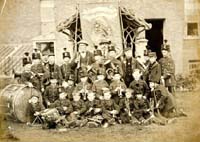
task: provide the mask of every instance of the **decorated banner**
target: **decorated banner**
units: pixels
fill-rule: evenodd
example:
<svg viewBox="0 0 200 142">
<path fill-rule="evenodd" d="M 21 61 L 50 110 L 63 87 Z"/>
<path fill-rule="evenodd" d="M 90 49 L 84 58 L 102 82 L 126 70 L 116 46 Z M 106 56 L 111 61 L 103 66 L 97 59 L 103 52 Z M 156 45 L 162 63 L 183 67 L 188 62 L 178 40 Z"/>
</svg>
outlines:
<svg viewBox="0 0 200 142">
<path fill-rule="evenodd" d="M 96 45 L 98 46 L 100 41 L 103 39 L 109 39 L 115 45 L 117 50 L 121 50 L 122 48 L 122 38 L 120 22 L 119 11 L 117 3 L 116 4 L 110 3 L 98 4 L 98 6 L 95 4 L 86 4 L 80 5 L 80 13 L 81 23 L 82 33 L 83 39 L 87 40 L 92 48 Z"/>
</svg>

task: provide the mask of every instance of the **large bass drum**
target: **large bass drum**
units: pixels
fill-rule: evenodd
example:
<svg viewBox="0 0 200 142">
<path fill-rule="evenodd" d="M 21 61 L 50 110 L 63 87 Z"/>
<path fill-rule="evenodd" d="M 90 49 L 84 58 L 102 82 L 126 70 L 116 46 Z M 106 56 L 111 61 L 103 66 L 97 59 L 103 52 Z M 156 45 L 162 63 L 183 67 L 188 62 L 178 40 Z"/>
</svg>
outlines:
<svg viewBox="0 0 200 142">
<path fill-rule="evenodd" d="M 0 94 L 1 104 L 2 102 L 1 106 L 4 107 L 4 112 L 16 120 L 20 122 L 29 122 L 32 120 L 33 116 L 33 115 L 31 112 L 31 108 L 29 103 L 29 99 L 34 96 L 38 96 L 40 101 L 42 102 L 42 96 L 40 92 L 34 88 L 26 86 L 27 85 L 21 84 L 10 84 L 3 89 Z"/>
</svg>

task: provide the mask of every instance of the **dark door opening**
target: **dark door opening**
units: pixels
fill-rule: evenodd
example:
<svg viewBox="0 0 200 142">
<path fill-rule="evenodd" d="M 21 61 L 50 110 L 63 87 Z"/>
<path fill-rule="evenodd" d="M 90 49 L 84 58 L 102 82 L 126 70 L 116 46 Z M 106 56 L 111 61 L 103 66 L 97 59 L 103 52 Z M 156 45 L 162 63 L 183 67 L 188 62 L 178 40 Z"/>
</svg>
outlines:
<svg viewBox="0 0 200 142">
<path fill-rule="evenodd" d="M 163 43 L 163 28 L 164 20 L 166 19 L 146 19 L 147 22 L 152 24 L 152 28 L 149 30 L 147 30 L 145 36 L 146 34 L 146 39 L 148 40 L 148 44 L 149 48 L 152 52 L 156 52 L 158 59 L 157 57 L 158 61 L 162 56 L 161 51 L 161 46 Z"/>
</svg>

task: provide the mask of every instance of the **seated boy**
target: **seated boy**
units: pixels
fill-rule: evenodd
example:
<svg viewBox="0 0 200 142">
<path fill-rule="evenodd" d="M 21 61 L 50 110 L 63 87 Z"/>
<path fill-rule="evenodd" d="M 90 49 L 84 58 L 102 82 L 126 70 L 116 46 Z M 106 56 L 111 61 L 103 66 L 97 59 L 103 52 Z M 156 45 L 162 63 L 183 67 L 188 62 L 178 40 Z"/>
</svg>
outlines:
<svg viewBox="0 0 200 142">
<path fill-rule="evenodd" d="M 133 101 L 133 94 L 132 96 L 133 90 L 129 88 L 127 88 L 125 93 L 125 97 L 121 98 L 119 102 L 120 112 L 120 123 L 130 123 L 132 118 L 132 111 L 134 106 Z"/>
<path fill-rule="evenodd" d="M 87 97 L 87 95 L 88 91 L 92 89 L 92 85 L 88 82 L 88 75 L 86 71 L 82 71 L 81 73 L 80 71 L 80 78 L 81 82 L 77 84 L 73 92 L 73 94 L 75 94 L 79 93 L 82 99 L 82 100 L 86 101 Z"/>
<path fill-rule="evenodd" d="M 107 82 L 105 80 L 105 74 L 104 70 L 98 70 L 97 73 L 97 80 L 94 81 L 92 88 L 93 91 L 96 92 L 97 98 L 102 99 L 103 95 L 103 90 L 104 88 L 108 88 L 109 86 Z"/>
<path fill-rule="evenodd" d="M 60 93 L 59 95 L 59 99 L 55 101 L 55 102 L 50 105 L 51 108 L 56 108 L 59 112 L 61 115 L 69 115 L 72 111 L 73 109 L 70 101 L 66 96 L 68 95 L 65 93 Z"/>
<path fill-rule="evenodd" d="M 167 89 L 162 85 L 155 82 L 150 82 L 151 94 L 151 98 L 154 100 L 155 104 L 154 106 L 158 113 L 160 113 L 162 116 L 167 117 L 174 117 L 183 116 L 187 116 L 186 114 L 177 108 L 176 101 L 173 95 L 169 93 Z"/>
<path fill-rule="evenodd" d="M 50 79 L 50 85 L 48 86 L 47 87 L 44 93 L 44 98 L 45 104 L 47 107 L 47 108 L 53 103 L 57 100 L 58 100 L 59 96 L 59 88 L 57 84 L 57 80 L 55 79 Z"/>
<path fill-rule="evenodd" d="M 130 84 L 129 87 L 130 88 L 134 90 L 134 95 L 140 94 L 145 97 L 147 98 L 149 93 L 149 88 L 147 84 L 144 80 L 141 79 L 142 73 L 139 69 L 135 69 L 132 74 L 134 79 Z"/>
<path fill-rule="evenodd" d="M 103 118 L 101 116 L 102 109 L 101 105 L 101 101 L 98 99 L 96 97 L 94 92 L 90 91 L 87 96 L 86 107 L 87 105 L 87 110 L 85 114 L 85 115 L 87 118 L 89 122 L 88 121 L 88 126 L 91 127 L 96 127 L 100 126 Z"/>
<path fill-rule="evenodd" d="M 126 87 L 127 88 L 125 84 L 121 79 L 122 77 L 120 73 L 116 70 L 115 70 L 114 74 L 113 79 L 110 85 L 110 89 L 112 94 L 112 98 L 114 99 L 117 104 L 119 104 L 119 101 L 125 91 Z"/>
<path fill-rule="evenodd" d="M 81 98 L 80 94 L 79 93 L 75 93 L 73 96 L 73 101 L 71 101 L 72 107 L 73 109 L 68 118 L 69 123 L 69 127 L 81 127 L 85 125 L 86 125 L 87 121 L 88 120 L 84 118 L 84 115 L 87 110 L 87 108 L 84 102 Z"/>
<path fill-rule="evenodd" d="M 102 106 L 102 114 L 104 121 L 101 123 L 103 123 L 103 127 L 105 128 L 108 127 L 108 126 L 116 123 L 117 114 L 119 113 L 119 107 L 116 103 L 111 97 L 111 93 L 109 89 L 105 89 L 103 93 L 104 93 L 104 98 L 101 102 Z"/>
</svg>

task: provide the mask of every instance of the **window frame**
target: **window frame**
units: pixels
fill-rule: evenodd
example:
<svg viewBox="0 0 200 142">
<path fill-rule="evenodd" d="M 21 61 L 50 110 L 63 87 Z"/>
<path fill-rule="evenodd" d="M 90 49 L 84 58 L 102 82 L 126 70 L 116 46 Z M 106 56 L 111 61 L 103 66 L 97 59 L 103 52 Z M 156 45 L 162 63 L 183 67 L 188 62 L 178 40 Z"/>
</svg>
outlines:
<svg viewBox="0 0 200 142">
<path fill-rule="evenodd" d="M 200 39 L 200 22 L 196 21 L 187 21 L 185 24 L 185 39 Z M 191 36 L 193 35 L 188 35 L 188 24 L 191 23 L 197 23 L 197 29 L 198 35 L 195 35 Z"/>
</svg>

